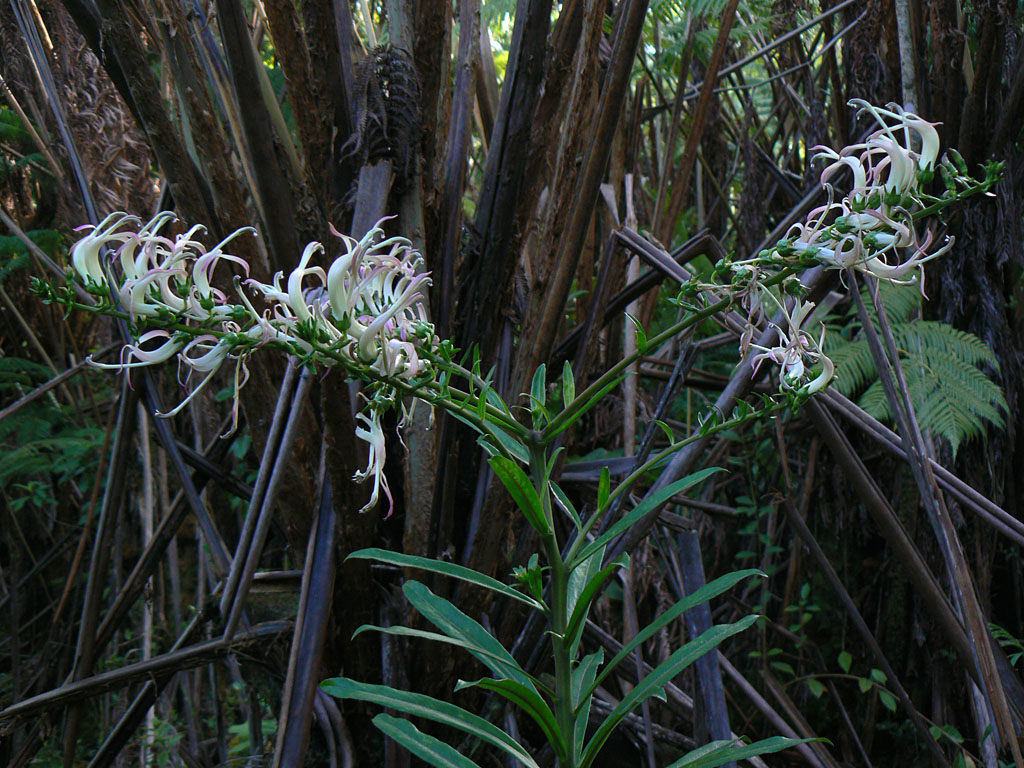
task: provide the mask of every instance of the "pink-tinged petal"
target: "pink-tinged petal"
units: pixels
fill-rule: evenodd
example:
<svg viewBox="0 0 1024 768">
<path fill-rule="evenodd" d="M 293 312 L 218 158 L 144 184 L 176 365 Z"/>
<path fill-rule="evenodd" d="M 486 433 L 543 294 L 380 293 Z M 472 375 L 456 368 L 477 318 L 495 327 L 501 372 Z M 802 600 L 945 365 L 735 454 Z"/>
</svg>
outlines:
<svg viewBox="0 0 1024 768">
<path fill-rule="evenodd" d="M 802 394 L 812 395 L 825 389 L 834 377 L 835 371 L 834 364 L 827 356 L 821 355 L 822 367 L 822 371 L 813 379 L 801 388 Z"/>
<path fill-rule="evenodd" d="M 311 274 L 319 276 L 322 282 L 326 282 L 326 276 L 320 267 L 306 268 L 314 253 L 325 251 L 323 245 L 314 241 L 307 245 L 300 260 L 298 267 L 292 271 L 288 278 L 287 287 L 288 302 L 293 312 L 300 322 L 311 321 L 312 316 L 303 296 L 302 283 L 306 275 Z"/>
<path fill-rule="evenodd" d="M 184 341 L 176 335 L 172 336 L 169 332 L 162 330 L 152 330 L 141 335 L 135 345 L 126 345 L 122 350 L 122 362 L 127 358 L 127 362 L 112 364 L 97 363 L 90 359 L 90 365 L 101 368 L 119 370 L 160 364 L 174 357 L 184 346 Z M 165 342 L 154 349 L 146 350 L 142 348 L 145 343 L 157 338 L 166 338 Z"/>
<path fill-rule="evenodd" d="M 72 265 L 84 283 L 88 285 L 101 286 L 106 285 L 106 278 L 101 261 L 101 249 L 112 242 L 122 242 L 131 235 L 126 233 L 116 234 L 116 230 L 125 223 L 139 223 L 135 217 L 118 211 L 109 215 L 71 248 Z"/>
<path fill-rule="evenodd" d="M 217 250 L 220 245 L 197 259 L 192 270 L 194 284 L 200 296 L 205 298 L 211 294 L 211 282 L 212 274 L 218 262 L 222 259 L 235 263 L 242 267 L 247 278 L 250 272 L 250 267 L 247 261 L 243 258 L 223 253 Z"/>
<path fill-rule="evenodd" d="M 218 370 L 231 351 L 232 347 L 231 342 L 226 338 L 217 339 L 214 335 L 203 335 L 190 342 L 182 351 L 180 356 L 181 362 L 193 370 L 205 372 L 212 372 Z M 197 357 L 191 357 L 190 353 L 196 350 L 206 350 Z M 210 341 L 215 342 L 211 348 Z"/>
<path fill-rule="evenodd" d="M 390 517 L 393 511 L 393 499 L 384 470 L 386 458 L 385 438 L 378 413 L 372 412 L 370 417 L 361 412 L 356 414 L 356 420 L 364 423 L 367 428 L 357 426 L 355 431 L 357 437 L 369 444 L 369 454 L 367 470 L 354 473 L 354 480 L 361 483 L 369 478 L 373 477 L 373 486 L 370 501 L 358 511 L 364 512 L 373 508 L 378 501 L 380 488 L 383 488 L 384 492 L 388 499 L 389 507 L 385 517 Z"/>
</svg>

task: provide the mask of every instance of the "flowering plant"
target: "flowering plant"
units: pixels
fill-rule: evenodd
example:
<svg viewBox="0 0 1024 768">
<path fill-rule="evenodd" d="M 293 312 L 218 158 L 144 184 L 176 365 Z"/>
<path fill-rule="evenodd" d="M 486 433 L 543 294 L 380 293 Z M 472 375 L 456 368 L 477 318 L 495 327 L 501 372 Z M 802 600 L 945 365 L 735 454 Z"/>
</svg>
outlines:
<svg viewBox="0 0 1024 768">
<path fill-rule="evenodd" d="M 235 301 L 214 286 L 214 271 L 224 261 L 249 274 L 247 262 L 223 250 L 231 240 L 253 230 L 243 227 L 209 250 L 198 240 L 198 225 L 173 238 L 161 233 L 175 217 L 165 212 L 146 223 L 126 214 L 113 214 L 88 232 L 72 249 L 73 276 L 98 302 L 92 309 L 124 319 L 134 338 L 113 368 L 128 370 L 176 359 L 187 383 L 194 371 L 204 377 L 170 416 L 201 391 L 227 361 L 233 361 L 236 408 L 249 354 L 268 347 L 283 350 L 307 365 L 339 369 L 366 382 L 367 405 L 355 434 L 370 445 L 368 467 L 356 476 L 375 482 L 369 508 L 390 491 L 383 473 L 385 444 L 380 417 L 410 396 L 441 407 L 477 430 L 491 468 L 538 537 L 545 566 L 536 554 L 514 572 L 514 586 L 449 562 L 372 549 L 349 555 L 460 579 L 526 607 L 545 623 L 550 640 L 554 679 L 542 679 L 525 668 L 479 623 L 417 581 L 405 581 L 403 594 L 439 632 L 399 627 L 360 628 L 457 645 L 475 656 L 494 676 L 460 684 L 503 697 L 535 720 L 560 766 L 590 768 L 615 727 L 699 657 L 755 621 L 755 617 L 712 628 L 681 646 L 617 703 L 592 733 L 587 729 L 601 682 L 640 645 L 685 612 L 759 572 L 744 571 L 719 578 L 669 609 L 606 662 L 602 650 L 580 657 L 583 628 L 595 600 L 629 556 L 606 557 L 618 537 L 674 496 L 695 487 L 717 469 L 706 469 L 661 487 L 604 530 L 595 527 L 618 508 L 617 500 L 673 453 L 703 437 L 770 414 L 823 390 L 836 373 L 811 325 L 815 307 L 797 273 L 812 266 L 861 272 L 879 280 L 924 284 L 922 266 L 953 247 L 930 230 L 920 236 L 917 223 L 964 195 L 987 191 L 998 178 L 998 168 L 990 167 L 983 182 L 972 181 L 955 152 L 939 160 L 935 126 L 893 105 L 884 110 L 855 102 L 877 125 L 864 141 L 837 151 L 822 148 L 817 157 L 828 162 L 820 177 L 828 201 L 791 227 L 785 240 L 749 259 L 719 261 L 709 279 L 684 283 L 676 302 L 687 311 L 679 322 L 649 339 L 639 326 L 637 350 L 578 393 L 570 364 L 562 366 L 560 402 L 551 396 L 545 365 L 536 370 L 529 395 L 529 425 L 522 423 L 478 369 L 459 366 L 451 343 L 437 338 L 425 312 L 423 260 L 404 237 L 386 237 L 380 224 L 359 240 L 340 234 L 341 252 L 326 268 L 315 263 L 326 246 L 310 242 L 294 270 L 267 283 L 234 277 Z M 608 471 L 602 472 L 595 511 L 584 517 L 553 479 L 558 437 L 617 385 L 639 356 L 733 306 L 747 311 L 739 343 L 746 366 L 778 365 L 781 396 L 765 398 L 763 408 L 741 407 L 730 417 L 705 419 L 696 435 L 676 440 L 640 464 L 613 489 Z M 528 748 L 484 719 L 457 706 L 393 688 L 336 677 L 322 685 L 331 695 L 369 701 L 463 731 L 529 767 L 539 764 Z M 408 722 L 383 713 L 373 720 L 384 733 L 433 765 L 475 766 L 472 760 Z M 701 747 L 671 765 L 709 767 L 793 746 L 798 740 L 775 738 L 740 747 L 729 739 Z M 82 307 L 72 291 L 38 285 L 45 299 Z M 853 186 L 837 203 L 833 182 L 844 168 L 852 172 Z M 768 315 L 778 341 L 754 344 L 755 332 Z M 938 170 L 947 188 L 939 198 L 923 191 Z"/>
<path fill-rule="evenodd" d="M 810 211 L 803 221 L 791 225 L 784 240 L 746 260 L 722 260 L 716 265 L 711 283 L 694 280 L 683 286 L 677 301 L 684 305 L 700 294 L 710 295 L 729 305 L 737 303 L 747 311 L 747 322 L 739 341 L 743 357 L 753 345 L 759 352 L 748 359 L 756 368 L 768 360 L 778 365 L 781 389 L 805 396 L 823 390 L 835 374 L 834 366 L 823 352 L 824 327 L 816 340 L 806 326 L 816 309 L 796 275 L 798 268 L 819 265 L 827 269 L 856 271 L 876 280 L 901 284 L 917 284 L 924 293 L 924 264 L 950 251 L 954 238 L 940 238 L 932 227 L 921 234 L 917 224 L 955 201 L 972 194 L 988 193 L 1002 173 L 998 163 L 988 166 L 982 182 L 971 178 L 961 157 L 952 149 L 939 161 L 939 138 L 934 125 L 892 103 L 885 110 L 856 99 L 849 104 L 875 120 L 876 127 L 864 140 L 837 151 L 820 145 L 814 159 L 828 161 L 819 178 L 828 201 Z M 766 317 L 765 307 L 774 307 L 779 315 L 769 323 L 778 330 L 779 343 L 769 349 L 751 344 L 756 327 Z M 851 172 L 854 184 L 837 202 L 833 180 L 845 169 Z M 937 198 L 923 188 L 933 180 L 937 169 L 945 184 L 945 192 Z M 783 298 L 793 296 L 792 307 Z"/>
<path fill-rule="evenodd" d="M 255 229 L 241 228 L 208 250 L 197 237 L 204 230 L 198 224 L 172 239 L 161 232 L 176 217 L 164 211 L 143 225 L 136 217 L 121 213 L 111 214 L 75 244 L 70 255 L 78 281 L 101 302 L 95 309 L 128 320 L 137 341 L 123 347 L 119 364 L 92 364 L 118 370 L 161 364 L 176 357 L 186 385 L 197 371 L 203 377 L 179 405 L 161 416 L 173 416 L 201 391 L 228 360 L 234 362 L 235 419 L 239 393 L 247 377 L 246 358 L 258 349 L 269 346 L 283 350 L 305 362 L 329 368 L 339 366 L 371 383 L 368 409 L 358 415 L 357 436 L 370 444 L 369 466 L 357 479 L 373 478 L 374 486 L 367 510 L 377 503 L 380 489 L 391 499 L 384 472 L 384 436 L 380 421 L 381 414 L 399 400 L 398 392 L 414 389 L 433 378 L 431 357 L 444 353 L 426 316 L 422 291 L 430 279 L 420 269 L 423 260 L 404 237 L 384 238 L 380 224 L 359 240 L 334 232 L 341 240 L 343 249 L 327 270 L 310 264 L 313 257 L 324 252 L 324 246 L 314 241 L 306 247 L 297 267 L 286 277 L 279 272 L 269 284 L 236 278 L 237 303 L 232 303 L 226 293 L 214 287 L 214 271 L 221 262 L 234 263 L 248 276 L 248 262 L 223 250 L 230 241 Z M 265 307 L 258 310 L 253 302 L 261 296 Z M 66 292 L 58 300 L 73 303 Z M 103 259 L 108 249 L 113 258 Z"/>
</svg>

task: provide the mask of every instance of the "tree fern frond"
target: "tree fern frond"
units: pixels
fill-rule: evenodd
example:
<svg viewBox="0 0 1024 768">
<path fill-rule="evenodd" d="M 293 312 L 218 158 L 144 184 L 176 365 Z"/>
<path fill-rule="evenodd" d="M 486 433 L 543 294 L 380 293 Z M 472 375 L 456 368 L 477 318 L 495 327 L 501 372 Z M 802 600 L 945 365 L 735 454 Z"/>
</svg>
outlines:
<svg viewBox="0 0 1024 768">
<path fill-rule="evenodd" d="M 940 322 L 922 321 L 893 324 L 893 337 L 899 351 L 910 397 L 921 426 L 948 441 L 955 455 L 961 442 L 982 436 L 985 422 L 1002 428 L 1008 407 L 1001 389 L 978 367 L 988 365 L 998 372 L 998 360 L 992 351 L 977 337 Z M 866 338 L 833 345 L 828 352 L 837 368 L 836 388 L 845 395 L 853 397 L 860 391 L 859 404 L 868 413 L 882 421 L 893 420 Z M 893 307 L 902 314 L 908 309 L 910 302 Z"/>
</svg>

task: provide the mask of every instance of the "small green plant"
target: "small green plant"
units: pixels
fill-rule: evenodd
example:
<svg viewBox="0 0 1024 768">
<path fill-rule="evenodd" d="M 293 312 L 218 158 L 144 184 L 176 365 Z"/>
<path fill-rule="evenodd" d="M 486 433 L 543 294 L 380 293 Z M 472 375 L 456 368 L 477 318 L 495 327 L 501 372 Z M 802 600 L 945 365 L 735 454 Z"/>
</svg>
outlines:
<svg viewBox="0 0 1024 768">
<path fill-rule="evenodd" d="M 885 708 L 891 712 L 895 712 L 897 708 L 897 699 L 885 686 L 888 678 L 883 671 L 872 667 L 867 676 L 855 677 L 860 693 L 866 694 L 874 690 Z M 853 659 L 850 653 L 842 650 L 838 658 L 838 665 L 846 675 L 850 675 Z"/>
<path fill-rule="evenodd" d="M 96 426 L 82 426 L 67 409 L 44 397 L 29 403 L 0 422 L 0 447 L 5 458 L 0 464 L 0 490 L 8 497 L 12 512 L 31 508 L 41 512 L 53 509 L 58 495 L 56 488 L 74 482 L 84 494 L 91 487 L 105 431 Z M 8 357 L 0 359 L 0 395 L 13 398 L 25 394 L 53 374 L 47 367 L 26 359 Z"/>
<path fill-rule="evenodd" d="M 1024 655 L 1024 643 L 1001 626 L 990 622 L 989 627 L 994 637 L 1002 648 L 1007 652 L 1009 660 L 1012 666 L 1016 666 L 1018 662 Z"/>
</svg>

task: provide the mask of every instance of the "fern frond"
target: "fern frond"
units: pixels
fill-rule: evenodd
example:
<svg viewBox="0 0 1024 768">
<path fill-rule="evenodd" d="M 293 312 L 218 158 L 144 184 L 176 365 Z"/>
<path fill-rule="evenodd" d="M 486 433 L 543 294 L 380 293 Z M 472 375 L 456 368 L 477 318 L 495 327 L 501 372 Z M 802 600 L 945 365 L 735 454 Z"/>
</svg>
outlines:
<svg viewBox="0 0 1024 768">
<path fill-rule="evenodd" d="M 988 365 L 998 372 L 998 361 L 990 349 L 977 337 L 939 321 L 903 322 L 893 326 L 893 337 L 899 351 L 909 393 L 920 425 L 949 442 L 954 455 L 963 441 L 981 437 L 985 423 L 1002 428 L 1008 407 L 1002 391 L 978 366 Z M 861 339 L 840 345 L 830 354 L 837 367 L 837 389 L 850 397 L 863 391 L 858 402 L 863 409 L 879 420 L 892 422 L 892 415 L 866 339 Z"/>
</svg>

